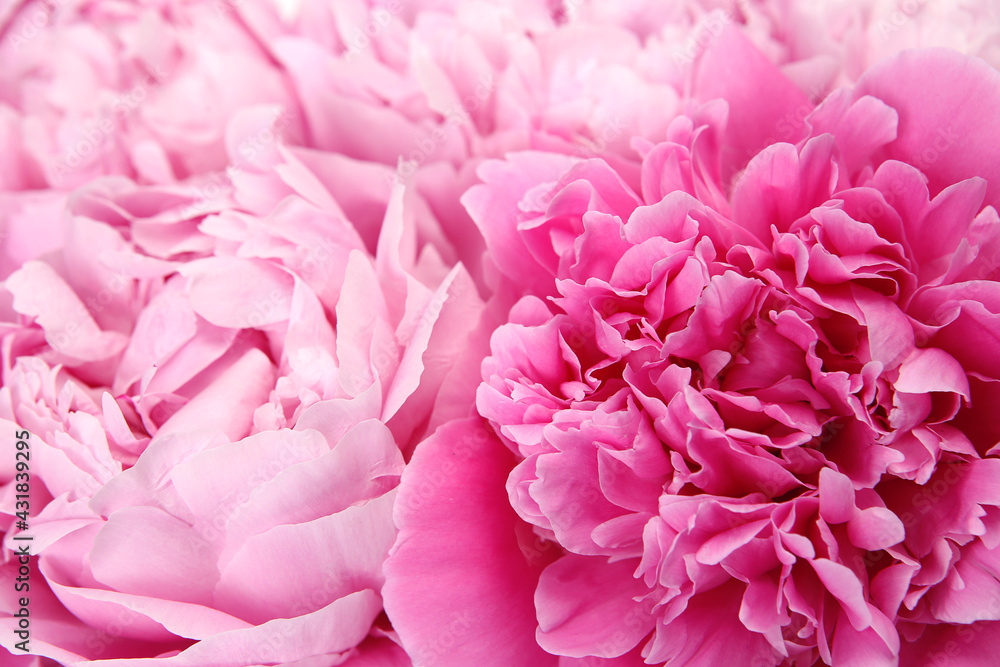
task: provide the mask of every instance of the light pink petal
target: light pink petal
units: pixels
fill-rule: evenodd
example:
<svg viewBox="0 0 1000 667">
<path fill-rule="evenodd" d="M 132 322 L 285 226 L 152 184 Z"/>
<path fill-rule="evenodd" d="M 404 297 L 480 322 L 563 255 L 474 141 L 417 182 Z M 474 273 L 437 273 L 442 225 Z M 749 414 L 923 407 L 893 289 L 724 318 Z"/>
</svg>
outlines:
<svg viewBox="0 0 1000 667">
<path fill-rule="evenodd" d="M 220 507 L 228 511 L 215 511 L 202 515 L 213 520 L 207 525 L 221 533 L 226 541 L 226 549 L 220 559 L 224 566 L 246 539 L 282 525 L 302 523 L 338 513 L 384 494 L 396 486 L 403 468 L 402 456 L 390 432 L 380 421 L 367 420 L 348 432 L 333 449 L 312 459 L 294 463 L 266 481 L 259 481 L 255 487 L 229 496 Z M 276 468 L 274 456 L 280 461 L 294 457 L 290 443 L 275 448 L 267 466 L 268 473 L 261 474 L 266 458 L 257 459 L 254 477 L 260 479 Z M 301 433 L 316 434 L 310 430 Z"/>
<path fill-rule="evenodd" d="M 214 382 L 169 419 L 153 438 L 134 466 L 113 479 L 94 496 L 93 508 L 104 515 L 134 504 L 150 504 L 163 507 L 177 516 L 185 516 L 190 512 L 176 494 L 169 482 L 170 471 L 179 463 L 205 448 L 241 439 L 249 433 L 253 410 L 265 401 L 273 381 L 273 367 L 263 352 L 253 349 L 219 371 Z"/>
<path fill-rule="evenodd" d="M 388 306 L 378 286 L 378 278 L 370 261 L 359 251 L 353 251 L 349 258 L 342 296 L 336 307 L 337 323 L 337 356 L 339 364 L 341 385 L 350 396 L 357 396 L 374 382 L 376 377 L 389 379 L 397 367 L 399 354 L 388 320 Z"/>
<path fill-rule="evenodd" d="M 460 266 L 456 266 L 426 302 L 425 306 L 418 311 L 420 315 L 386 395 L 382 418 L 387 421 L 394 416 L 404 403 L 419 386 L 424 367 L 423 356 L 426 350 L 438 319 L 449 296 L 451 286 L 463 270 Z"/>
<path fill-rule="evenodd" d="M 127 343 L 127 337 L 117 331 L 102 331 L 90 313 L 69 285 L 48 264 L 32 261 L 27 263 L 7 279 L 5 285 L 14 297 L 13 307 L 18 313 L 33 318 L 45 332 L 46 339 L 53 349 L 72 360 L 83 361 L 94 361 L 109 358 L 120 352 Z"/>
<path fill-rule="evenodd" d="M 348 594 L 366 589 L 378 591 L 382 585 L 381 567 L 396 534 L 391 515 L 395 492 L 390 492 L 380 497 L 329 516 L 302 523 L 281 525 L 250 538 L 222 570 L 215 592 L 215 607 L 254 623 L 263 623 L 272 618 L 288 618 L 313 612 Z"/>
<path fill-rule="evenodd" d="M 288 319 L 293 285 L 293 277 L 268 263 L 252 259 L 215 257 L 188 263 L 181 271 L 190 278 L 190 303 L 195 312 L 217 326 L 233 328 L 256 328 Z"/>
<path fill-rule="evenodd" d="M 250 348 L 241 353 L 237 346 L 228 357 L 201 374 L 194 385 L 197 393 L 162 425 L 154 436 L 154 441 L 172 434 L 205 429 L 210 423 L 212 431 L 224 433 L 233 442 L 247 435 L 251 426 L 253 410 L 266 401 L 267 394 L 273 387 L 275 372 L 274 367 L 264 353 L 255 348 Z"/>
<path fill-rule="evenodd" d="M 210 605 L 213 588 L 218 577 L 211 546 L 188 524 L 157 508 L 139 506 L 123 509 L 113 513 L 96 537 L 88 559 L 96 580 L 116 590 L 149 597 Z"/>
<path fill-rule="evenodd" d="M 293 618 L 277 618 L 253 627 L 215 634 L 172 657 L 160 658 L 133 658 L 125 660 L 109 660 L 99 663 L 108 667 L 130 667 L 134 665 L 149 667 L 202 667 L 209 665 L 220 667 L 243 667 L 247 665 L 290 664 L 316 656 L 327 656 L 321 664 L 337 664 L 339 654 L 350 650 L 367 636 L 373 621 L 381 610 L 379 597 L 373 590 L 361 590 L 336 600 L 315 612 Z"/>
<path fill-rule="evenodd" d="M 296 157 L 313 177 L 320 181 L 347 218 L 355 227 L 369 249 L 375 249 L 382 224 L 386 207 L 395 178 L 394 165 L 385 165 L 364 161 L 355 160 L 339 154 L 296 147 L 287 149 L 288 153 Z M 291 180 L 289 172 L 282 172 L 284 176 L 295 189 L 305 196 L 304 188 Z"/>
<path fill-rule="evenodd" d="M 131 338 L 116 372 L 115 385 L 116 393 L 123 393 L 151 366 L 161 363 L 195 335 L 197 328 L 197 319 L 188 301 L 180 292 L 180 284 L 175 281 L 154 297 L 140 313 L 133 330 Z"/>
<path fill-rule="evenodd" d="M 286 429 L 258 433 L 238 441 L 218 446 L 199 453 L 184 461 L 178 461 L 169 474 L 171 482 L 187 505 L 202 521 L 220 515 L 225 518 L 222 508 L 228 507 L 234 510 L 239 506 L 237 499 L 250 497 L 251 492 L 274 477 L 288 467 L 304 461 L 310 461 L 330 450 L 324 438 L 314 431 L 291 431 Z"/>
</svg>

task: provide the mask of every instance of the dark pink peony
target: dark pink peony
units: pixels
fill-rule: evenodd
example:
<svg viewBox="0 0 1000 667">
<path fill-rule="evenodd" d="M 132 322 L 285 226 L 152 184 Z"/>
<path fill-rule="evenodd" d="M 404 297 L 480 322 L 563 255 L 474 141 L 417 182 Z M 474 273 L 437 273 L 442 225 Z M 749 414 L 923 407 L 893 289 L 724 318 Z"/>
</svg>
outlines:
<svg viewBox="0 0 1000 667">
<path fill-rule="evenodd" d="M 639 192 L 603 160 L 527 152 L 484 164 L 464 201 L 500 269 L 499 293 L 524 294 L 492 337 L 476 405 L 497 436 L 475 422 L 453 425 L 422 445 L 405 473 L 396 512 L 400 534 L 387 567 L 386 607 L 408 651 L 428 665 L 507 664 L 556 665 L 913 665 L 939 654 L 962 665 L 991 665 L 1000 639 L 1000 431 L 992 424 L 1000 396 L 1000 351 L 994 334 L 1000 305 L 1000 170 L 994 154 L 1000 75 L 982 62 L 945 50 L 906 51 L 866 73 L 854 88 L 835 91 L 814 109 L 808 98 L 736 31 L 726 28 L 699 59 L 692 86 L 697 103 L 671 123 L 665 143 L 634 142 L 643 159 Z M 513 592 L 502 601 L 492 592 L 501 586 Z"/>
</svg>

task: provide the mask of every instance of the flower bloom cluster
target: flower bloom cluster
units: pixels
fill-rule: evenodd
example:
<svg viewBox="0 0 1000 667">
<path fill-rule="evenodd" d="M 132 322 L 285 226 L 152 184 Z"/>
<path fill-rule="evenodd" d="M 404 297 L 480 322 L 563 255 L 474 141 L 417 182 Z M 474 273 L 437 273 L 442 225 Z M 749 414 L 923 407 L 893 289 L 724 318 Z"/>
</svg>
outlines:
<svg viewBox="0 0 1000 667">
<path fill-rule="evenodd" d="M 982 94 L 987 105 L 1000 101 L 1000 75 L 985 64 L 945 50 L 908 51 L 868 71 L 854 87 L 837 90 L 791 126 L 787 114 L 806 104 L 801 91 L 735 31 L 724 31 L 706 50 L 694 79 L 695 104 L 671 123 L 664 143 L 635 142 L 643 161 L 637 188 L 604 161 L 525 151 L 479 167 L 482 181 L 463 197 L 503 275 L 499 288 L 521 296 L 492 337 L 476 407 L 511 453 L 466 466 L 468 476 L 503 484 L 516 518 L 487 507 L 472 490 L 467 499 L 517 539 L 496 549 L 512 562 L 488 572 L 521 592 L 530 635 L 514 653 L 532 664 L 592 664 L 719 665 L 911 665 L 920 657 L 962 655 L 963 664 L 988 664 L 1000 615 L 996 521 L 1000 514 L 998 439 L 989 415 L 998 410 L 996 325 L 1000 230 L 997 164 L 983 153 L 998 129 L 964 104 Z M 389 603 L 398 629 L 422 647 L 429 626 L 412 615 L 418 592 L 451 602 L 452 595 L 420 589 L 418 575 L 430 579 L 437 569 L 419 558 L 430 544 L 419 501 L 423 482 L 450 461 L 443 441 L 435 459 L 415 459 L 402 490 L 402 536 L 390 561 Z M 499 619 L 492 599 L 465 602 L 482 618 Z M 766 87 L 768 98 L 745 92 L 745 79 Z M 464 564 L 471 580 L 482 567 L 477 559 Z M 791 141 L 773 142 L 775 127 Z"/>
<path fill-rule="evenodd" d="M 456 667 L 904 665 L 954 659 L 986 667 L 1000 648 L 1000 484 L 996 318 L 1000 316 L 1000 166 L 992 152 L 1000 132 L 999 18 L 992 3 L 789 2 L 760 0 L 607 3 L 587 0 L 299 0 L 31 0 L 0 6 L 0 618 L 0 663 L 26 667 L 65 665 Z M 30 499 L 18 490 L 14 433 L 30 432 Z"/>
</svg>

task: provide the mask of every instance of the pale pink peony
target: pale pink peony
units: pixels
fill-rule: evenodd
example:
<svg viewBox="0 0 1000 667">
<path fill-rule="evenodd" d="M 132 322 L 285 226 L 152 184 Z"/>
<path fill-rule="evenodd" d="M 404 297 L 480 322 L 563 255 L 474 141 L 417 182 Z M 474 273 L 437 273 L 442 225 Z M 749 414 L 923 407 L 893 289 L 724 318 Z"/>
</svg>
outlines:
<svg viewBox="0 0 1000 667">
<path fill-rule="evenodd" d="M 945 47 L 982 58 L 996 68 L 1000 68 L 1000 6 L 990 0 L 822 0 L 808 3 L 783 3 L 787 8 L 780 23 L 791 27 L 796 37 L 788 40 L 791 50 L 803 58 L 808 52 L 823 53 L 837 58 L 841 65 L 840 83 L 853 82 L 870 67 L 886 57 L 910 48 Z"/>
<path fill-rule="evenodd" d="M 34 0 L 22 3 L 6 3 L 0 12 L 0 140 L 5 148 L 0 159 L 0 189 L 76 188 L 101 175 L 120 174 L 148 183 L 165 183 L 227 166 L 223 133 L 230 118 L 241 108 L 258 104 L 282 104 L 294 112 L 296 103 L 285 78 L 258 37 L 255 18 L 274 25 L 278 22 L 270 3 L 256 0 L 218 0 L 118 3 L 101 0 Z M 300 133 L 297 124 L 288 133 Z"/>
<path fill-rule="evenodd" d="M 502 274 L 497 290 L 522 297 L 493 337 L 476 404 L 501 441 L 480 422 L 455 423 L 420 446 L 405 474 L 396 511 L 400 534 L 387 566 L 386 607 L 406 649 L 423 664 L 640 665 L 912 665 L 939 654 L 962 665 L 992 665 L 1000 639 L 999 464 L 995 426 L 1000 353 L 994 335 L 1000 249 L 1000 169 L 994 155 L 1000 75 L 981 61 L 942 49 L 904 52 L 865 74 L 854 88 L 835 91 L 818 107 L 735 29 L 727 26 L 699 57 L 692 84 L 696 105 L 672 122 L 665 143 L 634 142 L 643 157 L 640 191 L 605 161 L 526 151 L 479 167 L 483 182 L 463 198 Z"/>
<path fill-rule="evenodd" d="M 466 361 L 462 343 L 477 325 L 482 304 L 467 271 L 443 264 L 434 251 L 421 252 L 405 184 L 392 188 L 374 256 L 367 251 L 349 218 L 313 172 L 276 140 L 252 158 L 239 157 L 241 145 L 274 122 L 273 110 L 261 108 L 240 114 L 228 134 L 230 159 L 240 167 L 232 184 L 139 185 L 122 177 L 99 179 L 67 196 L 10 193 L 3 289 L 1 424 L 32 431 L 33 494 L 29 534 L 34 535 L 32 651 L 67 664 L 144 659 L 184 665 L 410 665 L 381 611 L 382 562 L 395 537 L 392 508 L 405 453 L 437 424 L 472 410 L 478 356 Z M 6 553 L 14 547 L 12 468 L 1 476 Z M 30 243 L 22 226 L 40 212 L 53 237 Z M 255 165 L 280 175 L 266 192 L 252 178 Z M 0 624 L 10 629 L 12 604 L 4 606 Z M 362 187 L 365 174 L 344 174 Z M 4 575 L 17 565 L 7 559 Z"/>
</svg>

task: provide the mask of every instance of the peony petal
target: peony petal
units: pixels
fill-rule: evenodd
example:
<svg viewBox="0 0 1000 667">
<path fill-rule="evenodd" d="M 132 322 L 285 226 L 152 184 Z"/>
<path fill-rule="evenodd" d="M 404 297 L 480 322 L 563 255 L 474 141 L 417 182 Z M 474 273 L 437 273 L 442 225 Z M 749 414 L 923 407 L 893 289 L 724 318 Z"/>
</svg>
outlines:
<svg viewBox="0 0 1000 667">
<path fill-rule="evenodd" d="M 386 609 L 403 644 L 417 663 L 433 667 L 496 663 L 555 667 L 557 659 L 546 654 L 535 642 L 536 621 L 532 599 L 540 568 L 529 564 L 519 546 L 515 532 L 518 519 L 507 503 L 504 483 L 515 459 L 479 419 L 449 422 L 418 447 L 403 476 L 394 516 L 401 532 L 385 566 L 386 582 L 384 593 Z"/>
<path fill-rule="evenodd" d="M 640 600 L 649 590 L 634 574 L 638 563 L 634 558 L 610 563 L 604 557 L 587 557 L 570 554 L 549 565 L 541 575 L 535 595 L 535 604 L 538 611 L 539 628 L 537 634 L 539 645 L 550 653 L 575 657 L 595 656 L 609 658 L 621 656 L 631 650 L 653 629 L 655 618 L 650 612 L 651 602 Z M 615 619 L 616 623 L 608 623 L 608 619 Z"/>
<path fill-rule="evenodd" d="M 932 195 L 952 184 L 977 176 L 984 178 L 987 184 L 986 203 L 1000 208 L 1000 165 L 992 157 L 991 143 L 1000 131 L 1000 120 L 993 111 L 1000 107 L 1000 74 L 981 60 L 942 48 L 905 51 L 868 70 L 855 87 L 855 96 L 871 95 L 885 102 L 899 113 L 898 138 L 885 148 L 886 157 L 917 166 L 927 175 Z"/>
<path fill-rule="evenodd" d="M 181 272 L 190 278 L 190 303 L 194 311 L 215 325 L 232 328 L 256 328 L 288 319 L 293 286 L 293 278 L 271 264 L 251 259 L 215 257 L 196 261 L 185 265 Z"/>
<path fill-rule="evenodd" d="M 820 470 L 818 491 L 820 504 L 820 515 L 827 523 L 834 524 L 844 523 L 851 519 L 856 512 L 854 485 L 848 477 L 830 468 L 825 467 Z"/>
<path fill-rule="evenodd" d="M 120 591 L 155 598 L 205 604 L 211 604 L 212 592 L 218 575 L 211 546 L 186 523 L 157 508 L 140 506 L 125 508 L 113 513 L 95 539 L 94 546 L 89 555 L 92 572 L 98 581 Z"/>
<path fill-rule="evenodd" d="M 778 141 L 796 142 L 804 133 L 805 125 L 798 119 L 805 118 L 812 108 L 807 96 L 785 77 L 775 65 L 767 59 L 739 29 L 727 23 L 708 46 L 697 64 L 694 85 L 694 96 L 704 102 L 720 98 L 729 104 L 729 120 L 722 143 L 722 178 L 724 183 L 728 183 L 732 175 L 744 167 L 751 157 L 767 146 Z M 759 94 L 766 89 L 767 95 Z"/>
<path fill-rule="evenodd" d="M 26 263 L 6 280 L 5 285 L 14 297 L 13 309 L 23 315 L 34 318 L 40 327 L 45 331 L 46 339 L 54 350 L 75 361 L 94 361 L 109 358 L 119 353 L 126 346 L 127 338 L 117 331 L 102 331 L 82 302 L 69 285 L 48 264 L 32 261 Z"/>
<path fill-rule="evenodd" d="M 378 591 L 382 584 L 381 566 L 396 534 L 391 515 L 395 492 L 390 492 L 366 503 L 308 522 L 280 525 L 249 538 L 231 560 L 223 567 L 215 592 L 215 606 L 256 624 L 264 624 L 271 618 L 289 618 L 315 612 L 349 594 L 367 589 Z M 246 586 L 247 581 L 257 581 L 254 587 Z"/>
<path fill-rule="evenodd" d="M 969 381 L 965 371 L 957 360 L 945 351 L 937 348 L 915 349 L 900 367 L 898 379 L 895 384 L 897 391 L 919 394 L 930 392 L 952 392 L 963 396 L 967 401 L 971 399 Z"/>
</svg>

